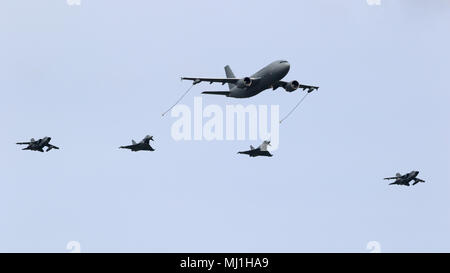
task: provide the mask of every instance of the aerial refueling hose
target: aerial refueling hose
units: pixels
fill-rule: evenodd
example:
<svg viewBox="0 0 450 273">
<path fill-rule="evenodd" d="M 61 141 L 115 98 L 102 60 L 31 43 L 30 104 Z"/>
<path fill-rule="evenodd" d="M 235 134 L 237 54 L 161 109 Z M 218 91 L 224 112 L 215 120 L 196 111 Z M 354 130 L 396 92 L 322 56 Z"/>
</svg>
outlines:
<svg viewBox="0 0 450 273">
<path fill-rule="evenodd" d="M 162 116 L 163 118 L 166 113 L 167 113 L 181 101 L 185 96 L 192 88 L 195 84 L 192 84 L 179 99 L 166 111 L 162 114 Z"/>
<path fill-rule="evenodd" d="M 290 116 L 294 111 L 304 100 L 310 92 L 307 92 L 302 98 L 295 106 L 284 118 L 280 120 L 280 124 Z"/>
</svg>

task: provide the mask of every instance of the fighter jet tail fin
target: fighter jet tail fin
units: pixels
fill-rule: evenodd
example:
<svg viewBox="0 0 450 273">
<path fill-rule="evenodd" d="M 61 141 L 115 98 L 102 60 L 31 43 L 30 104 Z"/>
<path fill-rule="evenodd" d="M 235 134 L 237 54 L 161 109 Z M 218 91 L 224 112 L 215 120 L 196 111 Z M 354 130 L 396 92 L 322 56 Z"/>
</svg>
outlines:
<svg viewBox="0 0 450 273">
<path fill-rule="evenodd" d="M 228 65 L 223 69 L 225 69 L 225 73 L 227 78 L 236 78 L 234 74 L 229 65 Z M 228 83 L 229 87 L 230 90 L 236 86 L 236 85 L 232 83 Z"/>
<path fill-rule="evenodd" d="M 228 91 L 205 91 L 201 93 L 203 94 L 218 95 L 222 95 L 227 96 L 231 93 Z"/>
</svg>

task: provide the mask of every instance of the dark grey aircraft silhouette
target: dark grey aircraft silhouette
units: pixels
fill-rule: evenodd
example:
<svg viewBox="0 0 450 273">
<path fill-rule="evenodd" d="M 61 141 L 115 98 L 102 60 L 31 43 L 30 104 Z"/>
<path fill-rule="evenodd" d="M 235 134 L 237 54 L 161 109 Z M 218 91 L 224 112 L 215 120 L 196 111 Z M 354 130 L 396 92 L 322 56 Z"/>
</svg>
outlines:
<svg viewBox="0 0 450 273">
<path fill-rule="evenodd" d="M 137 143 L 133 140 L 132 141 L 132 145 L 126 146 L 122 146 L 118 148 L 125 149 L 129 149 L 134 152 L 141 151 L 154 151 L 154 150 L 150 145 L 149 143 L 151 139 L 151 141 L 154 141 L 152 136 L 147 135 L 141 142 Z"/>
<path fill-rule="evenodd" d="M 182 77 L 181 80 L 192 80 L 194 85 L 203 82 L 208 82 L 211 84 L 214 82 L 222 83 L 223 86 L 227 82 L 229 86 L 229 91 L 206 91 L 202 93 L 204 94 L 223 95 L 228 97 L 241 98 L 246 98 L 254 96 L 267 89 L 271 88 L 274 90 L 280 87 L 284 88 L 287 92 L 292 92 L 300 88 L 307 91 L 309 93 L 319 88 L 316 86 L 304 85 L 295 80 L 289 82 L 281 81 L 288 73 L 290 69 L 290 64 L 284 60 L 278 60 L 268 65 L 249 77 L 240 78 L 236 78 L 229 65 L 225 66 L 226 78 L 210 78 L 188 77 Z"/>
<path fill-rule="evenodd" d="M 419 173 L 419 171 L 411 171 L 411 172 L 404 175 L 402 175 L 399 173 L 397 173 L 395 177 L 388 177 L 383 179 L 388 180 L 395 179 L 395 181 L 394 182 L 389 184 L 390 185 L 395 185 L 393 184 L 400 185 L 410 186 L 410 184 L 409 183 L 414 180 L 414 183 L 411 185 L 415 185 L 420 182 L 425 182 L 424 180 L 417 178 L 417 176 Z"/>
<path fill-rule="evenodd" d="M 263 156 L 272 157 L 272 154 L 267 150 L 267 146 L 270 146 L 270 141 L 265 141 L 257 148 L 252 147 L 254 146 L 250 146 L 250 150 L 246 151 L 241 151 L 237 153 L 240 154 L 246 154 L 250 156 L 251 157 Z"/>
<path fill-rule="evenodd" d="M 50 137 L 45 137 L 36 141 L 33 137 L 30 141 L 31 142 L 19 142 L 15 144 L 22 145 L 28 145 L 27 147 L 22 149 L 23 150 L 30 150 L 35 151 L 44 152 L 43 148 L 46 147 L 47 147 L 46 152 L 47 152 L 53 149 L 58 149 L 60 148 L 50 144 L 48 143 L 52 140 L 51 139 Z"/>
</svg>

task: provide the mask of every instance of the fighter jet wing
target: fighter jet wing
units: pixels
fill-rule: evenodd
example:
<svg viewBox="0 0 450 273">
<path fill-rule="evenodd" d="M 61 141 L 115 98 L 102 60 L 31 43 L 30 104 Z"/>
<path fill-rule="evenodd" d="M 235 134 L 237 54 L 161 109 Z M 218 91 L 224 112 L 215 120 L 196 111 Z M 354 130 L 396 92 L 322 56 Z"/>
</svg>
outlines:
<svg viewBox="0 0 450 273">
<path fill-rule="evenodd" d="M 314 86 L 299 84 L 299 88 L 304 90 L 308 90 L 307 92 L 309 93 L 315 90 L 319 89 L 319 87 L 315 86 Z M 279 81 L 276 86 L 272 87 L 275 89 L 279 87 L 284 87 L 289 83 L 285 81 Z"/>
<path fill-rule="evenodd" d="M 125 149 L 131 149 L 135 147 L 137 145 L 129 145 L 127 146 L 121 146 L 118 148 Z"/>
<path fill-rule="evenodd" d="M 384 178 L 384 180 L 398 179 L 400 177 L 386 177 L 388 178 Z"/>
<path fill-rule="evenodd" d="M 426 182 L 424 180 L 417 178 L 415 178 L 414 181 L 415 182 L 411 185 L 415 185 L 420 182 Z"/>
<path fill-rule="evenodd" d="M 226 83 L 230 83 L 234 84 L 238 82 L 241 79 L 237 78 L 208 78 L 190 77 L 181 77 L 181 80 L 192 80 L 194 85 L 199 83 L 202 82 L 209 82 L 210 84 L 215 83 L 222 83 L 223 86 Z M 253 81 L 259 80 L 259 78 L 251 78 L 252 82 Z"/>
<path fill-rule="evenodd" d="M 53 149 L 59 149 L 59 147 L 49 144 L 47 146 L 46 152 L 47 152 Z"/>
</svg>

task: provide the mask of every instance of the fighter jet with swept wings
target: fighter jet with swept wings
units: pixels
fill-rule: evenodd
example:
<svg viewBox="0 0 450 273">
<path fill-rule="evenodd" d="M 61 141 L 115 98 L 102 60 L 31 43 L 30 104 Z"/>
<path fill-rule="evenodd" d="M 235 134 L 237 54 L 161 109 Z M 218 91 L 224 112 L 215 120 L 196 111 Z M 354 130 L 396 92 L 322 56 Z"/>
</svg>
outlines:
<svg viewBox="0 0 450 273">
<path fill-rule="evenodd" d="M 141 151 L 154 151 L 154 150 L 150 145 L 150 140 L 153 141 L 153 136 L 151 136 L 147 135 L 143 140 L 138 143 L 136 141 L 132 140 L 132 145 L 124 146 L 119 147 L 119 148 L 124 149 L 129 149 L 134 152 Z"/>
<path fill-rule="evenodd" d="M 287 82 L 282 80 L 288 73 L 290 69 L 290 65 L 288 61 L 284 60 L 277 60 L 266 66 L 251 76 L 240 78 L 236 78 L 229 65 L 225 66 L 226 78 L 211 78 L 189 77 L 182 77 L 181 80 L 193 80 L 193 86 L 201 82 L 208 82 L 211 84 L 215 82 L 224 84 L 228 82 L 229 91 L 204 91 L 203 94 L 222 95 L 235 98 L 248 98 L 254 96 L 267 89 L 271 88 L 275 90 L 280 87 L 284 88 L 288 92 L 292 92 L 300 88 L 307 91 L 309 93 L 320 88 L 316 86 L 304 85 L 295 80 Z"/>
<path fill-rule="evenodd" d="M 263 156 L 272 157 L 272 154 L 267 150 L 267 146 L 271 146 L 270 143 L 270 141 L 264 141 L 258 148 L 254 148 L 251 144 L 250 149 L 251 150 L 245 151 L 241 151 L 237 153 L 240 154 L 246 154 L 250 156 L 251 157 Z"/>
<path fill-rule="evenodd" d="M 27 147 L 22 149 L 23 150 L 30 150 L 35 151 L 44 152 L 43 148 L 46 147 L 47 147 L 46 152 L 47 152 L 53 149 L 59 149 L 59 147 L 57 147 L 49 143 L 51 139 L 51 137 L 44 137 L 44 138 L 36 140 L 33 138 L 29 141 L 31 142 L 19 142 L 15 144 L 22 145 L 28 145 Z"/>
<path fill-rule="evenodd" d="M 417 178 L 417 176 L 419 173 L 419 171 L 411 171 L 411 172 L 404 175 L 402 175 L 399 173 L 397 173 L 395 177 L 388 177 L 383 179 L 388 180 L 395 180 L 394 182 L 389 184 L 390 185 L 395 185 L 393 184 L 400 185 L 410 186 L 409 182 L 413 181 L 415 182 L 411 185 L 415 185 L 420 182 L 425 182 L 424 180 Z"/>
</svg>

